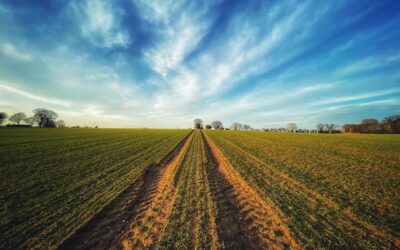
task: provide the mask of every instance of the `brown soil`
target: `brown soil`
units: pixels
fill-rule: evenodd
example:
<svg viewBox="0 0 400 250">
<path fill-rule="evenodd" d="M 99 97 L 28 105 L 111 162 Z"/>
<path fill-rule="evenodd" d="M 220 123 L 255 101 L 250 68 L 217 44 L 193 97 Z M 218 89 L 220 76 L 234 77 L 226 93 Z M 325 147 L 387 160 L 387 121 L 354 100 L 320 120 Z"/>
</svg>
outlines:
<svg viewBox="0 0 400 250">
<path fill-rule="evenodd" d="M 172 168 L 177 165 L 185 153 L 190 144 L 193 133 L 191 133 L 178 145 L 158 164 L 153 164 L 145 169 L 143 174 L 98 213 L 87 223 L 79 229 L 70 237 L 63 242 L 58 249 L 108 249 L 115 246 L 116 236 L 125 232 L 130 222 L 138 214 L 149 199 L 149 197 L 154 195 L 155 188 L 161 185 L 165 178 L 163 173 L 168 173 L 167 170 Z"/>
<path fill-rule="evenodd" d="M 61 244 L 60 249 L 155 249 L 162 238 L 169 221 L 168 220 L 177 199 L 177 189 L 174 183 L 178 167 L 183 166 L 187 159 L 187 152 L 193 140 L 194 133 L 190 133 L 161 163 L 149 166 L 146 170 L 138 179 L 73 235 Z M 250 186 L 224 157 L 217 147 L 206 135 L 202 133 L 207 160 L 205 165 L 206 177 L 211 195 L 212 201 L 207 209 L 216 210 L 210 212 L 210 226 L 216 233 L 212 238 L 215 243 L 212 248 L 237 249 L 300 249 L 299 245 L 293 239 L 285 222 L 285 218 L 277 212 L 273 205 L 258 195 L 257 191 Z"/>
<path fill-rule="evenodd" d="M 214 192 L 218 210 L 217 221 L 219 228 L 219 235 L 224 244 L 227 249 L 299 249 L 300 247 L 293 238 L 284 222 L 285 218 L 277 213 L 272 205 L 267 204 L 248 183 L 247 184 L 239 174 L 225 158 L 215 144 L 203 133 L 209 160 L 209 175 L 210 183 Z"/>
<path fill-rule="evenodd" d="M 325 218 L 318 218 L 318 224 L 333 228 L 329 230 L 342 231 L 343 236 L 351 232 L 349 238 L 354 237 L 355 239 L 362 238 L 368 245 L 368 241 L 372 240 L 377 242 L 381 241 L 385 245 L 385 249 L 389 243 L 389 247 L 394 249 L 398 248 L 400 236 L 393 233 L 389 232 L 384 229 L 376 227 L 360 219 L 349 211 L 349 210 L 341 208 L 330 199 L 325 197 L 318 193 L 306 187 L 283 172 L 275 173 L 282 182 L 279 187 L 280 188 L 288 190 L 288 192 L 292 192 L 300 196 L 306 197 L 309 203 L 307 208 L 311 209 L 326 210 Z M 263 161 L 250 153 L 240 149 L 241 152 L 254 162 L 258 164 L 267 166 Z M 317 220 L 314 218 L 306 218 L 310 220 Z M 361 243 L 359 240 L 357 243 Z"/>
<path fill-rule="evenodd" d="M 138 200 L 138 204 L 132 212 L 131 220 L 125 228 L 113 241 L 110 246 L 110 249 L 147 249 L 155 246 L 161 238 L 163 230 L 168 221 L 168 216 L 170 213 L 176 198 L 176 189 L 174 185 L 174 171 L 184 158 L 193 138 L 193 134 L 186 140 L 183 146 L 171 161 L 168 162 L 164 165 L 159 167 L 157 173 L 154 173 L 148 181 L 144 190 L 143 191 L 143 196 Z"/>
</svg>

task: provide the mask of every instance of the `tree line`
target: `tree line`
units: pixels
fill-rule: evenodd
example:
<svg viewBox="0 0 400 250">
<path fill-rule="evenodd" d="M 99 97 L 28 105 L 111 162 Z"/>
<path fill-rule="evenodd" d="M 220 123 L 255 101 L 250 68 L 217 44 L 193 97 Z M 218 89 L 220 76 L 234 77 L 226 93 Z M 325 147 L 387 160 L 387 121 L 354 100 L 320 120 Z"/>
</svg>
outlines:
<svg viewBox="0 0 400 250">
<path fill-rule="evenodd" d="M 344 124 L 342 127 L 342 131 L 348 133 L 375 133 L 396 134 L 400 134 L 400 115 L 396 115 L 394 116 L 390 116 L 386 117 L 381 121 L 380 122 L 376 119 L 372 118 L 365 119 L 359 124 Z"/>
<path fill-rule="evenodd" d="M 218 120 L 216 120 L 210 123 L 203 126 L 203 120 L 199 118 L 198 118 L 194 120 L 194 128 L 197 129 L 201 129 L 205 128 L 206 129 L 225 130 L 254 130 L 250 125 L 237 122 L 232 123 L 232 125 L 228 128 L 226 128 L 224 127 L 222 122 Z"/>
<path fill-rule="evenodd" d="M 346 124 L 342 125 L 341 130 L 339 125 L 332 123 L 320 123 L 316 125 L 316 129 L 299 129 L 295 123 L 288 123 L 286 128 L 269 128 L 263 129 L 264 131 L 279 132 L 286 132 L 309 133 L 354 133 L 377 133 L 396 134 L 400 134 L 400 115 L 386 117 L 381 121 L 371 118 L 365 119 L 359 124 Z M 199 129 L 203 129 L 205 126 L 205 129 L 226 130 L 255 130 L 250 125 L 237 122 L 232 123 L 232 125 L 228 128 L 224 128 L 224 127 L 221 121 L 217 120 L 203 126 L 203 120 L 198 118 L 194 120 L 194 128 Z"/>
<path fill-rule="evenodd" d="M 0 126 L 7 120 L 12 123 L 10 123 L 5 126 L 12 127 L 32 127 L 36 124 L 42 128 L 62 128 L 66 127 L 64 120 L 55 120 L 58 118 L 58 114 L 54 111 L 43 108 L 38 108 L 33 110 L 33 115 L 28 117 L 25 113 L 21 112 L 16 113 L 10 116 L 5 112 L 0 112 Z"/>
</svg>

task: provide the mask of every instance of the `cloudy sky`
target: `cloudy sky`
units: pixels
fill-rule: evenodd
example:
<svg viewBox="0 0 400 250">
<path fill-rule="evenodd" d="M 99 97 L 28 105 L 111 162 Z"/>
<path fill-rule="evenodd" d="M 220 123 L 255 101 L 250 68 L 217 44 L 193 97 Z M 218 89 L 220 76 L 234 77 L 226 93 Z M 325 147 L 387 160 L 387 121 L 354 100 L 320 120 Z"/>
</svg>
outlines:
<svg viewBox="0 0 400 250">
<path fill-rule="evenodd" d="M 250 124 L 256 128 L 285 126 L 289 122 L 296 122 L 298 126 L 312 128 L 319 122 L 337 123 L 356 122 L 368 117 L 382 118 L 388 115 L 400 114 L 400 1 L 316 1 L 238 1 L 120 0 L 78 0 L 74 1 L 58 0 L 44 1 L 2 0 L 0 4 L 0 111 L 12 112 L 23 111 L 30 115 L 33 108 L 44 107 L 54 110 L 70 125 L 98 125 L 102 127 L 189 127 L 197 116 L 208 122 L 219 119 L 227 126 L 236 121 Z"/>
</svg>

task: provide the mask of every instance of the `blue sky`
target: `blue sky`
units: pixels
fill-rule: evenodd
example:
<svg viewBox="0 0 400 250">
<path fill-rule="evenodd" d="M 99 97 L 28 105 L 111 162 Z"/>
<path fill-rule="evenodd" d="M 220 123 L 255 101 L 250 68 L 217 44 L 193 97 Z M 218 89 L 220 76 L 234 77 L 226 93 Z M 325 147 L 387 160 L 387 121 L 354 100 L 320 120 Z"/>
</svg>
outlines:
<svg viewBox="0 0 400 250">
<path fill-rule="evenodd" d="M 106 0 L 70 1 L 60 0 L 44 1 L 2 0 L 0 4 L 0 111 L 11 113 L 21 111 L 31 114 L 32 109 L 42 107 L 53 109 L 70 125 L 97 125 L 104 127 L 190 127 L 194 118 L 200 117 L 206 122 L 219 119 L 227 126 L 236 121 L 250 124 L 256 128 L 285 126 L 290 122 L 296 122 L 299 127 L 314 128 L 318 122 L 340 124 L 354 122 L 370 117 L 381 119 L 386 116 L 400 113 L 400 1 L 230 1 L 124 0 L 118 1 Z"/>
</svg>

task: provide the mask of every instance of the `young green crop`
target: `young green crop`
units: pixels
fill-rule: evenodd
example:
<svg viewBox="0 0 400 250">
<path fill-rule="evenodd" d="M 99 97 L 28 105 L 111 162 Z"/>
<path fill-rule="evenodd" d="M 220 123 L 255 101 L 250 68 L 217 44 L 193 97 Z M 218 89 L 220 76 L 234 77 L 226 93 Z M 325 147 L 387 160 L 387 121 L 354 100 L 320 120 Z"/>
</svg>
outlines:
<svg viewBox="0 0 400 250">
<path fill-rule="evenodd" d="M 105 224 L 90 219 L 108 204 L 125 199 L 117 195 L 133 184 L 140 194 L 130 212 L 123 215 L 124 220 L 110 236 L 118 247 L 147 248 L 199 248 L 203 249 L 242 248 L 328 248 L 386 249 L 399 247 L 400 201 L 400 137 L 393 135 L 335 135 L 226 131 L 208 131 L 203 134 L 198 130 L 189 136 L 189 130 L 109 129 L 8 129 L 0 129 L 0 248 L 55 248 L 89 220 L 100 228 Z M 88 233 L 81 239 L 100 240 Z M 118 216 L 103 216 L 103 218 L 123 218 Z M 178 144 L 183 146 L 173 150 Z"/>
<path fill-rule="evenodd" d="M 215 220 L 215 210 L 213 201 L 211 196 L 209 183 L 207 178 L 206 165 L 207 160 L 203 140 L 199 131 L 196 131 L 191 145 L 184 160 L 178 168 L 176 172 L 176 200 L 171 213 L 168 218 L 169 222 L 166 228 L 159 246 L 160 248 L 173 249 L 209 249 L 214 248 L 218 245 L 216 228 L 212 221 Z"/>
<path fill-rule="evenodd" d="M 400 138 L 396 135 L 317 135 L 253 132 L 231 131 L 209 131 L 208 133 L 246 180 L 267 197 L 271 199 L 291 221 L 290 227 L 294 234 L 304 246 L 319 247 L 346 247 L 350 246 L 362 248 L 376 247 L 385 248 L 393 247 L 394 239 L 399 236 L 400 200 L 398 189 L 400 185 L 400 173 L 399 169 L 400 157 Z"/>
<path fill-rule="evenodd" d="M 10 129 L 0 129 L 0 225 L 1 237 L 0 248 L 53 248 L 87 221 L 97 212 L 112 200 L 131 183 L 151 164 L 159 161 L 188 134 L 190 130 L 107 129 Z"/>
</svg>

